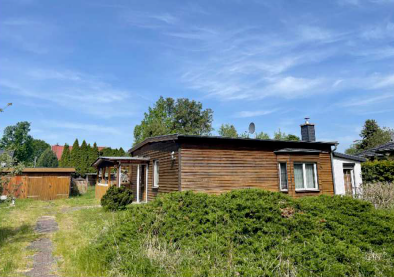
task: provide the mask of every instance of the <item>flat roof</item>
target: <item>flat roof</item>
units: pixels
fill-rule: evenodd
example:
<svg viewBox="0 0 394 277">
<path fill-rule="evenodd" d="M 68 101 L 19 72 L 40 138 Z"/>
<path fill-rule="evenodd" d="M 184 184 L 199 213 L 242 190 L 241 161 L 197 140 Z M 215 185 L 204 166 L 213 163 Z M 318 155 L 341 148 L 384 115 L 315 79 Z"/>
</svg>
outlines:
<svg viewBox="0 0 394 277">
<path fill-rule="evenodd" d="M 147 157 L 99 157 L 92 165 L 92 166 L 97 167 L 101 164 L 104 163 L 110 163 L 115 164 L 119 162 L 130 163 L 131 163 L 149 162 L 151 158 Z"/>
<path fill-rule="evenodd" d="M 333 156 L 339 158 L 355 161 L 361 162 L 365 162 L 366 160 L 365 158 L 351 155 L 346 154 L 338 152 L 333 152 Z"/>
<path fill-rule="evenodd" d="M 255 142 L 262 142 L 273 143 L 277 142 L 286 143 L 297 145 L 302 144 L 318 144 L 335 145 L 339 143 L 335 141 L 334 142 L 316 141 L 292 141 L 284 140 L 266 139 L 244 138 L 234 138 L 218 136 L 210 136 L 190 135 L 173 134 L 169 135 L 151 137 L 146 139 L 140 143 L 131 148 L 128 152 L 131 153 L 135 151 L 145 145 L 150 143 L 157 142 L 161 142 L 174 140 L 189 139 L 199 139 L 210 140 L 215 141 L 215 140 L 244 142 L 247 143 L 252 141 Z"/>
</svg>

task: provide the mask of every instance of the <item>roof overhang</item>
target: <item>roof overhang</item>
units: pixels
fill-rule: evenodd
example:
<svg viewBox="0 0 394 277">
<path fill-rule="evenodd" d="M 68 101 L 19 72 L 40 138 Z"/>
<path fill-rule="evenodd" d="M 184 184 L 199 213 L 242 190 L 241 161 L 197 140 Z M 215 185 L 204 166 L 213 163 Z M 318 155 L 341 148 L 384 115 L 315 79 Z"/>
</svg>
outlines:
<svg viewBox="0 0 394 277">
<path fill-rule="evenodd" d="M 333 152 L 333 156 L 341 159 L 354 161 L 359 162 L 365 162 L 366 160 L 365 158 L 357 156 L 350 155 L 338 152 Z"/>
<path fill-rule="evenodd" d="M 149 163 L 150 159 L 149 157 L 99 157 L 92 165 L 92 166 L 97 168 L 102 167 L 112 166 L 120 164 L 145 164 Z"/>
<path fill-rule="evenodd" d="M 314 149 L 293 148 L 283 148 L 285 149 L 281 149 L 273 152 L 276 154 L 280 154 L 297 153 L 301 153 L 306 154 L 304 153 L 313 154 L 319 154 L 323 151 Z"/>
<path fill-rule="evenodd" d="M 268 139 L 241 138 L 234 138 L 218 136 L 208 136 L 190 135 L 186 135 L 174 134 L 172 135 L 167 135 L 155 137 L 151 137 L 146 139 L 140 143 L 131 148 L 128 152 L 132 153 L 145 145 L 152 143 L 158 142 L 175 141 L 188 141 L 186 140 L 201 141 L 207 143 L 216 141 L 246 143 L 244 144 L 257 143 L 287 143 L 291 145 L 297 146 L 301 148 L 304 147 L 301 145 L 326 145 L 333 146 L 338 144 L 338 142 L 333 142 L 315 141 L 311 142 L 307 141 L 291 141 Z"/>
</svg>

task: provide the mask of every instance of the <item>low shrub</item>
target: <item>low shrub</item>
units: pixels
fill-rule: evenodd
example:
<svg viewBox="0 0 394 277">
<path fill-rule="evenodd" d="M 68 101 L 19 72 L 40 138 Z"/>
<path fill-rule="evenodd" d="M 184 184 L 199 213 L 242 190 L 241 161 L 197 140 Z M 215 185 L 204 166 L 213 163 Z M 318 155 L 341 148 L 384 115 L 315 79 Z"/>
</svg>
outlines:
<svg viewBox="0 0 394 277">
<path fill-rule="evenodd" d="M 133 194 L 131 190 L 125 187 L 123 187 L 111 186 L 107 191 L 105 195 L 102 197 L 101 202 L 102 207 L 106 210 L 109 211 L 123 210 L 126 209 L 126 206 L 132 203 L 133 199 Z"/>
<path fill-rule="evenodd" d="M 114 276 L 394 276 L 394 215 L 384 210 L 376 210 L 371 203 L 347 197 L 332 196 L 307 197 L 300 199 L 294 199 L 279 193 L 275 193 L 254 189 L 229 192 L 218 196 L 199 193 L 183 192 L 162 195 L 152 202 L 144 205 L 136 205 L 118 215 L 116 222 L 84 251 L 101 254 L 97 257 Z"/>
<path fill-rule="evenodd" d="M 377 160 L 375 161 L 369 161 L 362 164 L 362 175 L 363 181 L 367 183 L 384 182 L 390 182 L 394 183 L 394 161 L 392 160 Z"/>
<path fill-rule="evenodd" d="M 377 182 L 375 183 L 365 183 L 361 184 L 358 194 L 356 196 L 361 199 L 371 202 L 376 208 L 384 208 L 382 209 L 394 208 L 394 183 L 382 182 Z"/>
</svg>

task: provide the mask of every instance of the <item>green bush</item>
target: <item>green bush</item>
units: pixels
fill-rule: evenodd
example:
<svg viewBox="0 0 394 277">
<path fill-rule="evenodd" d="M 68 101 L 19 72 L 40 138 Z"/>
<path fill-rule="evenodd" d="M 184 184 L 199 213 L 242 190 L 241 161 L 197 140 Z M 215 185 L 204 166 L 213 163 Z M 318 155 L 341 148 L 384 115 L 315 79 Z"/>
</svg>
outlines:
<svg viewBox="0 0 394 277">
<path fill-rule="evenodd" d="M 363 181 L 366 182 L 394 182 L 394 161 L 390 160 L 383 160 L 381 161 L 369 161 L 362 164 L 362 173 Z"/>
<path fill-rule="evenodd" d="M 107 191 L 105 195 L 102 197 L 101 202 L 102 207 L 106 210 L 109 211 L 124 210 L 128 204 L 131 204 L 133 200 L 133 194 L 131 190 L 125 187 L 123 187 L 111 186 Z"/>
<path fill-rule="evenodd" d="M 125 212 L 119 213 L 114 225 L 110 227 L 84 251 L 99 253 L 94 259 L 99 259 L 110 272 L 117 276 L 394 276 L 394 214 L 381 210 L 376 210 L 370 203 L 348 197 L 332 196 L 307 197 L 300 199 L 293 199 L 282 194 L 253 189 L 235 191 L 217 196 L 199 193 L 183 192 L 162 195 L 149 204 L 133 206 Z"/>
</svg>

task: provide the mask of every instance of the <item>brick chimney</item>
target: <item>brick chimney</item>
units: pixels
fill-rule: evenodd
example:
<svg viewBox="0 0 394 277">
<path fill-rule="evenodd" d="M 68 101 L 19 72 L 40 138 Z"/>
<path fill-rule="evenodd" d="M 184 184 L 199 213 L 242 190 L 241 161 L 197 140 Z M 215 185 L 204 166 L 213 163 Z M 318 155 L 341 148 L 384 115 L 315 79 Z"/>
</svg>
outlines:
<svg viewBox="0 0 394 277">
<path fill-rule="evenodd" d="M 311 142 L 316 141 L 315 130 L 315 126 L 316 125 L 309 123 L 309 119 L 307 116 L 305 119 L 305 123 L 301 125 L 301 136 L 302 141 L 306 141 Z"/>
</svg>

